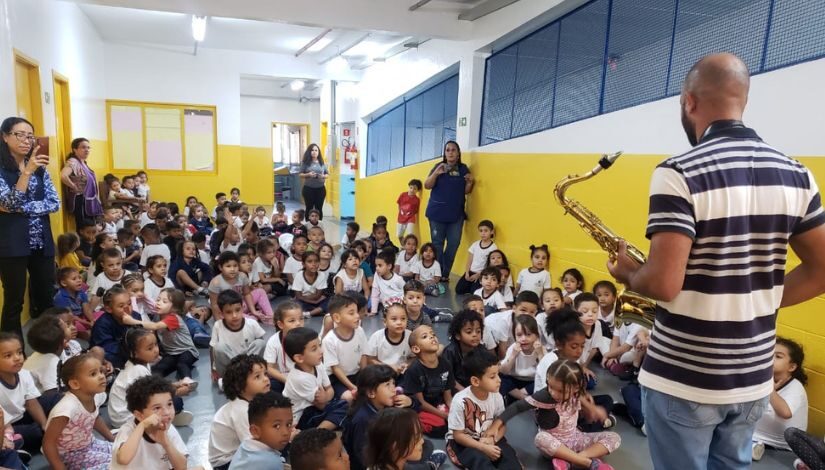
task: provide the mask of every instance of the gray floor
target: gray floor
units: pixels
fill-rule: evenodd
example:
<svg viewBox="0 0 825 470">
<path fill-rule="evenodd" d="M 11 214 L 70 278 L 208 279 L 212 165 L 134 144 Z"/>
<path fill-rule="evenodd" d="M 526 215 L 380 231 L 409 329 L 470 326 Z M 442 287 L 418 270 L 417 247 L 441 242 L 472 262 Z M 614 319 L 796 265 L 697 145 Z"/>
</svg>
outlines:
<svg viewBox="0 0 825 470">
<path fill-rule="evenodd" d="M 188 447 L 190 466 L 201 465 L 206 469 L 210 468 L 207 457 L 208 439 L 211 421 L 218 409 L 226 402 L 225 398 L 210 381 L 208 353 L 203 349 L 192 378 L 201 383 L 195 393 L 185 399 L 185 408 L 193 413 L 195 417 L 191 426 L 178 429 Z M 646 438 L 641 432 L 621 419 L 615 430 L 621 435 L 622 443 L 620 448 L 604 460 L 617 469 L 628 469 L 639 470 L 652 468 Z M 536 429 L 530 413 L 523 413 L 508 424 L 507 439 L 516 450 L 526 469 L 550 469 L 550 462 L 542 457 L 533 445 Z M 753 469 L 774 469 L 790 468 L 794 458 L 791 453 L 768 450 L 762 460 L 753 464 Z M 593 392 L 597 394 L 609 394 L 618 402 L 622 401 L 618 391 L 623 382 L 595 366 L 595 370 L 599 376 L 599 384 Z M 436 299 L 428 298 L 428 306 L 456 309 L 460 304 L 453 294 Z M 340 240 L 339 224 L 330 220 L 324 220 L 328 240 Z M 365 320 L 363 327 L 368 335 L 382 327 L 380 320 L 374 317 Z M 49 469 L 45 460 L 40 454 L 32 460 L 31 469 Z M 436 324 L 436 331 L 443 344 L 447 341 L 447 324 Z M 321 320 L 317 318 L 308 321 L 306 326 L 321 330 Z M 443 449 L 444 440 L 436 440 L 436 447 Z M 272 327 L 265 327 L 268 336 L 275 332 Z M 444 468 L 455 468 L 448 463 Z"/>
</svg>

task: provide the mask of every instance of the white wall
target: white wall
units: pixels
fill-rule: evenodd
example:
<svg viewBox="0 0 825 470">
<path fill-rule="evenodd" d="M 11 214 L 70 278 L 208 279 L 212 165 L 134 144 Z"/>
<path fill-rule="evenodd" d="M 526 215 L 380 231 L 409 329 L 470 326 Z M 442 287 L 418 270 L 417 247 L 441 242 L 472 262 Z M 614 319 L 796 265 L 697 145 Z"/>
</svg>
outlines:
<svg viewBox="0 0 825 470">
<path fill-rule="evenodd" d="M 106 128 L 104 102 L 105 74 L 103 59 L 103 42 L 88 19 L 74 3 L 39 0 L 0 0 L 0 65 L 0 116 L 16 115 L 16 105 L 13 48 L 38 62 L 42 92 L 54 95 L 52 71 L 68 77 L 70 87 L 73 135 L 95 139 L 106 139 Z M 41 96 L 45 130 L 37 129 L 38 133 L 54 135 L 56 131 L 53 99 L 47 104 Z"/>
<path fill-rule="evenodd" d="M 242 96 L 240 104 L 241 114 L 241 145 L 252 147 L 271 147 L 271 122 L 305 123 L 310 125 L 310 142 L 320 142 L 320 101 L 313 101 L 301 103 L 294 99 L 280 99 Z"/>
<path fill-rule="evenodd" d="M 105 47 L 106 68 L 107 72 L 106 96 L 112 99 L 121 99 L 209 105 L 216 105 L 218 114 L 218 143 L 228 145 L 242 145 L 240 75 L 293 76 L 314 79 L 325 78 L 326 69 L 311 60 L 297 59 L 292 56 L 243 51 L 200 49 L 196 57 L 189 51 L 175 51 L 164 48 L 107 43 Z M 337 77 L 341 79 L 357 79 L 360 74 L 350 71 L 343 71 Z"/>
</svg>

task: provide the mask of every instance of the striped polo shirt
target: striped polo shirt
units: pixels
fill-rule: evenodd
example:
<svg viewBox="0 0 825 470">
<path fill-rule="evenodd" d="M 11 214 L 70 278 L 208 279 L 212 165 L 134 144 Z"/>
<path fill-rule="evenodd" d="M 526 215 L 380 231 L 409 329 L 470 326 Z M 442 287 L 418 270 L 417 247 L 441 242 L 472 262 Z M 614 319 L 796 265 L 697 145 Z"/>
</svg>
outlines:
<svg viewBox="0 0 825 470">
<path fill-rule="evenodd" d="M 715 123 L 697 146 L 685 154 L 667 159 L 656 168 L 651 181 L 647 238 L 658 232 L 681 232 L 693 240 L 681 292 L 671 301 L 658 303 L 654 328 L 638 381 L 645 387 L 683 399 L 706 404 L 731 404 L 756 400 L 768 396 L 773 389 L 773 369 L 777 311 L 782 297 L 789 238 L 825 222 L 818 189 L 812 175 L 804 166 L 763 142 L 753 130 L 735 121 Z"/>
</svg>

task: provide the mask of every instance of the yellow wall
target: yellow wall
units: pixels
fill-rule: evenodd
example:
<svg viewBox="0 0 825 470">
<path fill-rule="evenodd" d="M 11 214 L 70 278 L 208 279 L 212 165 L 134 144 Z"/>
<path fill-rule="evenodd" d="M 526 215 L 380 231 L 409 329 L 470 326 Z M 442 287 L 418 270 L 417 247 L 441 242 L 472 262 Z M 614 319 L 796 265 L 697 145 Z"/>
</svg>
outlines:
<svg viewBox="0 0 825 470">
<path fill-rule="evenodd" d="M 481 219 L 491 219 L 496 227 L 496 243 L 508 256 L 514 276 L 529 263 L 529 245 L 547 243 L 551 251 L 550 271 L 556 286 L 564 269 L 575 267 L 582 271 L 588 287 L 600 279 L 611 279 L 605 268 L 606 256 L 599 248 L 555 202 L 552 192 L 556 182 L 568 174 L 586 172 L 597 163 L 598 155 L 544 154 L 513 154 L 465 152 L 462 160 L 471 166 L 476 183 L 473 193 L 468 197 L 467 209 L 469 217 L 453 272 L 460 275 L 466 261 L 466 249 L 476 238 L 476 226 Z M 644 234 L 647 219 L 649 182 L 653 170 L 664 155 L 623 155 L 611 169 L 586 182 L 572 186 L 567 195 L 578 200 L 595 213 L 613 230 L 646 252 L 649 246 Z M 780 311 L 778 333 L 801 342 L 806 350 L 806 367 L 809 376 L 808 395 L 810 405 L 809 430 L 820 436 L 825 432 L 825 323 L 819 318 L 825 306 L 825 298 L 819 297 L 799 306 Z M 390 222 L 390 233 L 395 233 L 396 198 L 411 178 L 424 179 L 436 161 L 430 161 L 356 181 L 356 219 L 367 231 L 378 214 L 386 215 Z M 804 157 L 799 160 L 813 171 L 820 185 L 825 185 L 825 158 Z M 429 241 L 429 230 L 424 213 L 429 192 L 425 190 L 422 199 L 420 233 Z M 788 270 L 799 262 L 791 254 Z"/>
</svg>

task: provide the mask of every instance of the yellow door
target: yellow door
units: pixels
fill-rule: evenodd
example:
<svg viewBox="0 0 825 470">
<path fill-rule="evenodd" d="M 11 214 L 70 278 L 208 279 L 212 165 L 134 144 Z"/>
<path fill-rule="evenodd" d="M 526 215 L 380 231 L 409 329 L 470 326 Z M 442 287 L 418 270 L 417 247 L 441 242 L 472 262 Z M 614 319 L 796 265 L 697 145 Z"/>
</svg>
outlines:
<svg viewBox="0 0 825 470">
<path fill-rule="evenodd" d="M 72 137 L 69 86 L 68 79 L 54 72 L 54 96 L 56 135 L 55 144 L 51 146 L 56 149 L 52 155 L 49 170 L 59 194 L 63 197 L 62 184 L 59 177 L 62 163 L 70 150 Z M 73 215 L 65 210 L 53 215 L 52 220 L 53 225 L 60 222 L 66 231 L 74 230 L 75 224 Z"/>
</svg>

